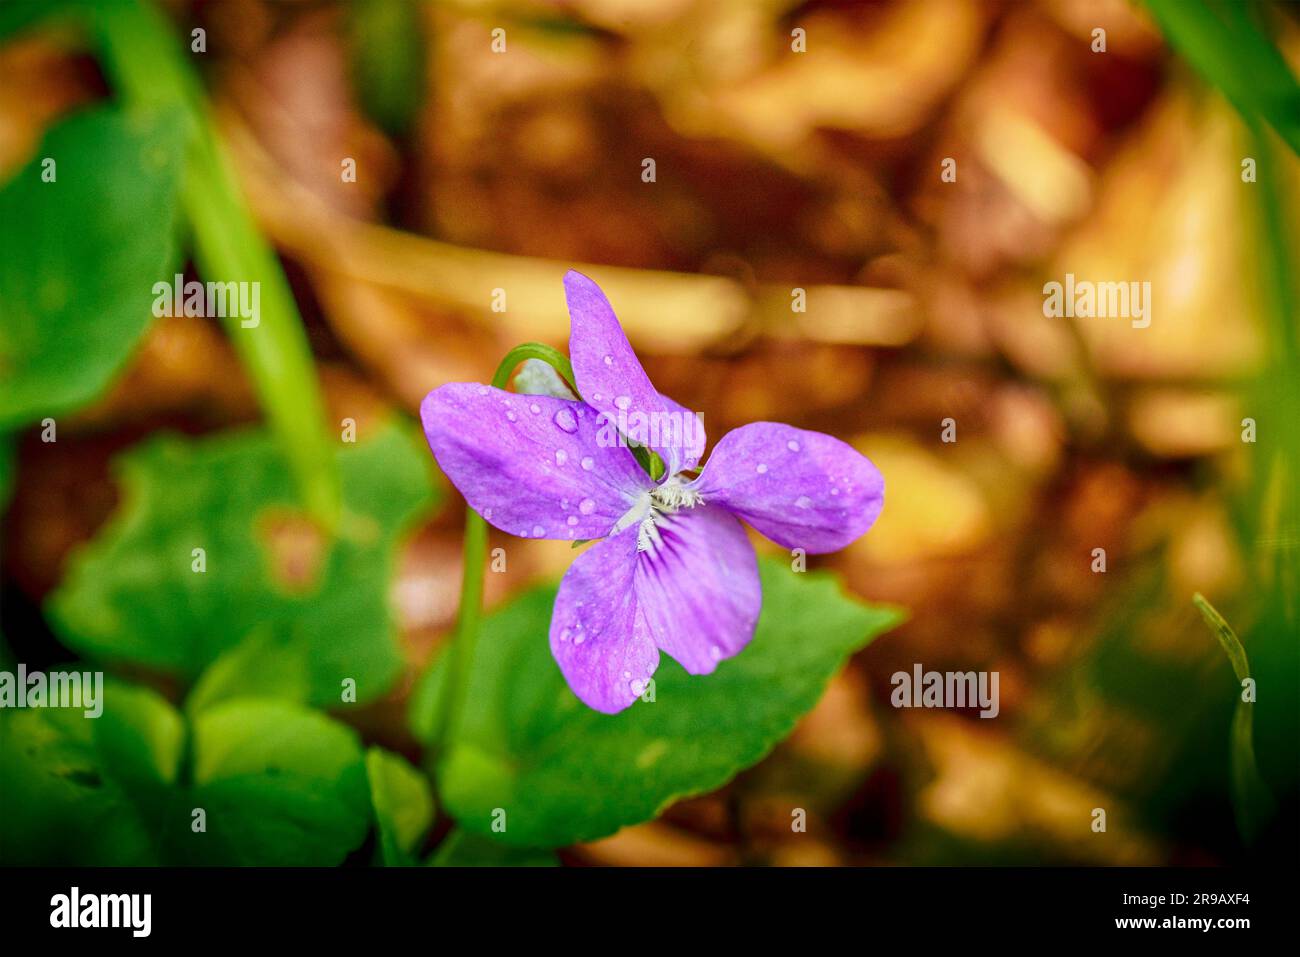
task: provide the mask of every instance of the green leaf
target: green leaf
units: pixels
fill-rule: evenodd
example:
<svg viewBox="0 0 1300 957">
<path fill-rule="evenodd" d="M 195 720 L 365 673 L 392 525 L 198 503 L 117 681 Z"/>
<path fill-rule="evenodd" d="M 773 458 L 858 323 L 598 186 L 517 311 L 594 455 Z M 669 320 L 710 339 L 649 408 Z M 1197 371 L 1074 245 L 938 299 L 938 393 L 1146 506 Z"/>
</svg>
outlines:
<svg viewBox="0 0 1300 957">
<path fill-rule="evenodd" d="M 449 834 L 429 861 L 430 866 L 439 867 L 553 867 L 559 865 L 559 861 L 552 851 L 541 849 L 512 847 L 497 841 L 457 830 Z"/>
<path fill-rule="evenodd" d="M 227 702 L 202 713 L 194 721 L 194 786 L 188 798 L 206 811 L 207 833 L 185 832 L 174 853 L 184 861 L 247 865 L 274 865 L 289 862 L 306 866 L 333 866 L 363 841 L 368 828 L 369 800 L 364 761 L 355 732 L 321 714 L 283 702 L 244 700 Z"/>
<path fill-rule="evenodd" d="M 651 819 L 674 800 L 715 789 L 765 756 L 818 700 L 825 686 L 847 657 L 904 617 L 897 609 L 864 605 L 844 595 L 830 574 L 795 574 L 783 562 L 761 561 L 764 606 L 754 639 L 740 655 L 722 663 L 713 675 L 691 677 L 665 656 L 656 675 L 653 702 L 639 701 L 626 711 L 610 717 L 587 708 L 567 688 L 551 656 L 546 636 L 555 592 L 550 588 L 531 592 L 483 621 L 459 736 L 439 768 L 440 795 L 462 829 L 514 845 L 553 848 L 606 836 L 623 826 Z M 497 808 L 505 812 L 505 832 L 492 832 Z"/>
<path fill-rule="evenodd" d="M 433 820 L 433 799 L 428 779 L 400 756 L 372 746 L 365 755 L 371 798 L 378 830 L 380 859 L 385 866 L 409 866 L 415 863 L 414 853 Z"/>
<path fill-rule="evenodd" d="M 311 696 L 310 679 L 311 674 L 310 643 L 300 634 L 284 634 L 282 629 L 258 627 L 245 638 L 233 647 L 221 653 L 202 673 L 185 701 L 186 712 L 193 715 L 223 701 L 240 698 L 269 698 L 307 704 Z"/>
<path fill-rule="evenodd" d="M 105 689 L 103 716 L 88 720 L 79 709 L 0 710 L 0 864 L 131 865 L 205 864 L 326 866 L 338 864 L 364 840 L 369 820 L 369 802 L 361 750 L 354 731 L 318 713 L 280 702 L 242 700 L 219 705 L 201 715 L 187 732 L 186 721 L 163 698 L 145 689 L 111 682 Z M 205 829 L 195 830 L 196 809 L 203 810 Z"/>
<path fill-rule="evenodd" d="M 0 865 L 154 865 L 164 862 L 156 836 L 161 795 L 158 780 L 170 767 L 175 715 L 163 699 L 149 691 L 110 684 L 105 689 L 105 707 L 100 719 L 87 719 L 83 709 L 3 709 L 0 717 Z"/>
<path fill-rule="evenodd" d="M 45 25 L 45 21 L 64 21 L 82 15 L 86 0 L 45 0 L 41 2 L 33 0 L 26 2 L 15 2 L 0 4 L 0 41 L 6 41 L 34 27 Z"/>
<path fill-rule="evenodd" d="M 112 694 L 112 707 L 105 706 L 102 714 L 91 722 L 96 750 L 114 777 L 133 792 L 170 787 L 177 782 L 183 758 L 187 732 L 183 718 L 162 698 L 150 690 L 114 683 L 107 685 L 107 692 Z"/>
<path fill-rule="evenodd" d="M 393 426 L 360 445 L 342 444 L 336 454 L 343 482 L 345 509 L 334 540 L 309 519 L 276 442 L 263 432 L 245 431 L 196 440 L 164 435 L 132 450 L 119 460 L 125 502 L 95 540 L 75 557 L 65 581 L 47 605 L 50 619 L 66 644 L 96 658 L 132 662 L 192 680 L 209 664 L 216 669 L 196 689 L 200 706 L 240 692 L 281 694 L 324 706 L 339 706 L 344 680 L 355 680 L 358 703 L 385 692 L 402 664 L 389 597 L 398 539 L 432 497 L 429 460 L 405 428 Z"/>
<path fill-rule="evenodd" d="M 103 108 L 68 119 L 51 130 L 31 161 L 0 192 L 0 368 L 0 427 L 17 425 L 81 406 L 98 396 L 125 364 L 152 319 L 153 283 L 171 278 L 178 253 L 174 234 L 182 158 L 180 117 L 173 111 L 132 112 Z M 54 160 L 54 182 L 43 182 L 44 159 Z"/>
</svg>

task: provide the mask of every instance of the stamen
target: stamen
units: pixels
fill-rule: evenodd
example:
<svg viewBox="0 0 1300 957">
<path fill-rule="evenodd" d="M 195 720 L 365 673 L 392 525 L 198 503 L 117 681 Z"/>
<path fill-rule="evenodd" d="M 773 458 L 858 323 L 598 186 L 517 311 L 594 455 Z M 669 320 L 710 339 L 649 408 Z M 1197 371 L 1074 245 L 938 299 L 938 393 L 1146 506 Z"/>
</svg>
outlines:
<svg viewBox="0 0 1300 957">
<path fill-rule="evenodd" d="M 665 524 L 668 517 L 683 508 L 693 508 L 704 503 L 698 491 L 687 487 L 675 476 L 652 491 L 649 496 L 648 510 L 638 515 L 641 524 L 638 533 L 638 552 L 654 552 L 663 547 L 663 540 L 658 526 Z"/>
</svg>

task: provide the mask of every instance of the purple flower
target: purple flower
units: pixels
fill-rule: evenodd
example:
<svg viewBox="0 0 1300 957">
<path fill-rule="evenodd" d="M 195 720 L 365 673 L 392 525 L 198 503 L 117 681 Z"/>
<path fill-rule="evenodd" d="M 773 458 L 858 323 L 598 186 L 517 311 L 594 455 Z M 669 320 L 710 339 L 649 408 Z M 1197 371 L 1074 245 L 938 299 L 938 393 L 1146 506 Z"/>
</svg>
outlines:
<svg viewBox="0 0 1300 957">
<path fill-rule="evenodd" d="M 752 638 L 762 604 L 756 555 L 739 518 L 781 546 L 816 554 L 840 549 L 869 530 L 883 506 L 883 478 L 870 461 L 837 438 L 776 423 L 756 422 L 724 434 L 698 477 L 684 475 L 698 465 L 706 441 L 698 416 L 656 391 L 637 359 L 606 297 L 591 279 L 570 270 L 564 281 L 571 322 L 570 355 L 581 400 L 510 393 L 478 384 L 447 384 L 430 393 L 420 407 L 424 429 L 438 464 L 474 510 L 498 529 L 527 538 L 600 540 L 577 557 L 561 582 L 550 627 L 551 650 L 571 689 L 588 706 L 608 714 L 624 710 L 642 694 L 664 651 L 692 674 L 710 674 L 721 660 L 737 655 Z M 652 480 L 627 444 L 628 437 L 657 452 L 667 468 L 659 481 Z"/>
</svg>

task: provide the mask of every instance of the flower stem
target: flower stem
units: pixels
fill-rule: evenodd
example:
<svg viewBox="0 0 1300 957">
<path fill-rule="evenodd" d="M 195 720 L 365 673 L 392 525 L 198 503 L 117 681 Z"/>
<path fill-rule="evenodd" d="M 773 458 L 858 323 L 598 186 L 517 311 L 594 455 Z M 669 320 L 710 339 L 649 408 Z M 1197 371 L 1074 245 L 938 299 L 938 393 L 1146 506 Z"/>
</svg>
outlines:
<svg viewBox="0 0 1300 957">
<path fill-rule="evenodd" d="M 487 539 L 487 524 L 479 514 L 467 506 L 464 534 L 462 579 L 458 617 L 447 656 L 442 692 L 438 697 L 440 713 L 435 724 L 435 752 L 442 756 L 457 737 L 468 688 L 481 616 Z M 495 388 L 506 389 L 516 367 L 528 359 L 540 359 L 553 367 L 574 393 L 578 395 L 570 360 L 555 348 L 539 343 L 525 343 L 512 348 L 500 363 L 491 383 Z"/>
</svg>

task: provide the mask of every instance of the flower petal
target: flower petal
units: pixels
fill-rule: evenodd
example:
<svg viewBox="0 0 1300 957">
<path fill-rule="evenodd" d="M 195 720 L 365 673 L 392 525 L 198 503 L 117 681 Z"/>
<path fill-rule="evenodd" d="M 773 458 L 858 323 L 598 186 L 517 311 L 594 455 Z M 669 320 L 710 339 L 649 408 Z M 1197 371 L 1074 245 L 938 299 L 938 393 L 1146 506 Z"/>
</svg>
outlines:
<svg viewBox="0 0 1300 957">
<path fill-rule="evenodd" d="M 637 358 L 607 298 L 595 282 L 576 271 L 569 271 L 563 279 L 571 319 L 570 354 L 575 380 L 584 401 L 606 415 L 619 432 L 653 449 L 664 459 L 667 477 L 696 466 L 703 453 L 706 439 L 701 417 L 661 394 L 653 386 Z"/>
<path fill-rule="evenodd" d="M 735 429 L 721 438 L 700 477 L 692 485 L 708 503 L 726 507 L 773 541 L 788 548 L 802 548 L 808 553 L 822 553 L 841 549 L 871 528 L 883 505 L 884 479 L 872 463 L 850 446 L 831 436 L 778 423 L 758 422 Z"/>
<path fill-rule="evenodd" d="M 719 661 L 739 653 L 751 640 L 761 607 L 761 590 L 755 552 L 741 523 L 724 509 L 704 505 L 660 516 L 646 548 L 637 555 L 636 592 L 642 616 L 657 647 L 675 659 L 690 674 L 712 673 Z"/>
<path fill-rule="evenodd" d="M 471 382 L 444 385 L 426 396 L 420 410 L 425 433 L 438 464 L 473 509 L 498 528 L 521 537 L 559 539 L 603 538 L 626 512 L 637 494 L 654 486 L 627 447 L 601 447 L 596 440 L 598 414 L 583 403 L 545 396 L 519 395 Z"/>
<path fill-rule="evenodd" d="M 625 709 L 636 700 L 657 668 L 660 657 L 638 613 L 636 594 L 633 584 L 637 563 L 637 526 L 633 526 L 581 553 L 563 577 L 556 599 L 550 629 L 550 646 L 556 661 L 574 694 L 592 709 L 611 714 Z"/>
</svg>

